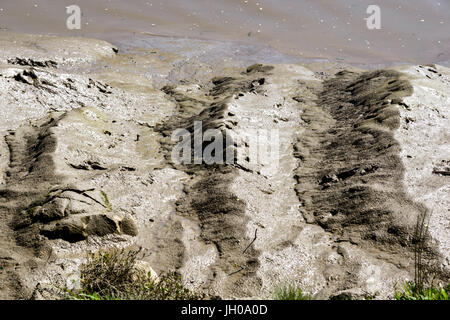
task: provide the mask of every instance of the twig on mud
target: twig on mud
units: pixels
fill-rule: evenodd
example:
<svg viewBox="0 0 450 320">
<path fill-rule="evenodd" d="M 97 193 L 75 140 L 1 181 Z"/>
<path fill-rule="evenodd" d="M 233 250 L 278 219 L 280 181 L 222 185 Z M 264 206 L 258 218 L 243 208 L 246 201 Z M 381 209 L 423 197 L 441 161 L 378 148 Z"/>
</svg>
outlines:
<svg viewBox="0 0 450 320">
<path fill-rule="evenodd" d="M 244 255 L 245 253 L 256 240 L 257 238 L 257 230 L 258 230 L 256 227 L 255 232 L 254 238 L 251 242 L 245 249 L 243 252 Z"/>
<path fill-rule="evenodd" d="M 227 275 L 230 276 L 231 276 L 240 272 L 245 269 L 242 267 L 240 269 L 236 271 L 229 274 Z"/>
</svg>

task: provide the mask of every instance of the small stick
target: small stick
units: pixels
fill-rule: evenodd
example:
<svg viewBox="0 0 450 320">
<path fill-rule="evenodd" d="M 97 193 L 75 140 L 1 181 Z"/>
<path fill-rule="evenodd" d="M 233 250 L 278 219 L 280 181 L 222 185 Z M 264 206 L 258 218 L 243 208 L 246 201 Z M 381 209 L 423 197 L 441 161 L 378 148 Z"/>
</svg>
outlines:
<svg viewBox="0 0 450 320">
<path fill-rule="evenodd" d="M 227 275 L 230 276 L 236 274 L 242 271 L 243 270 L 245 269 L 242 267 L 240 269 L 236 271 L 229 274 Z"/>
<path fill-rule="evenodd" d="M 244 255 L 245 253 L 256 240 L 257 238 L 257 230 L 258 230 L 256 227 L 255 232 L 254 238 L 251 242 L 245 249 L 243 252 Z"/>
</svg>

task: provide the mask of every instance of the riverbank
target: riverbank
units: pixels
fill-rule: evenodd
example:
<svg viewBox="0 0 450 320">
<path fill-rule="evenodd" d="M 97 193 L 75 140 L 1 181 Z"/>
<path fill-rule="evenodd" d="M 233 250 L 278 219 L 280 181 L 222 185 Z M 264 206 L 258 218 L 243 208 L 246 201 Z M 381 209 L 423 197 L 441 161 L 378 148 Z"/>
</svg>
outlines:
<svg viewBox="0 0 450 320">
<path fill-rule="evenodd" d="M 158 38 L 140 48 L 118 48 L 104 41 L 1 33 L 0 67 L 1 109 L 0 130 L 4 138 L 0 146 L 2 181 L 0 205 L 1 297 L 12 299 L 41 298 L 35 289 L 56 284 L 72 285 L 88 252 L 113 247 L 141 246 L 148 252 L 142 260 L 157 273 L 177 270 L 189 289 L 228 299 L 266 298 L 279 283 L 294 283 L 322 300 L 345 294 L 359 300 L 368 296 L 380 299 L 391 298 L 395 288 L 414 276 L 414 232 L 417 219 L 424 214 L 428 219 L 430 240 L 425 250 L 432 263 L 448 274 L 450 240 L 448 236 L 449 216 L 448 146 L 450 69 L 436 65 L 401 66 L 387 70 L 369 71 L 342 64 L 318 62 L 303 64 L 281 61 L 286 57 L 233 43 Z M 253 129 L 276 130 L 279 134 L 279 161 L 276 167 L 241 157 L 230 165 L 191 165 L 173 163 L 171 155 L 175 142 L 170 138 L 176 129 L 192 130 L 195 121 L 203 121 L 203 130 L 216 129 L 237 141 Z M 249 142 L 234 143 L 234 152 L 247 152 Z"/>
</svg>

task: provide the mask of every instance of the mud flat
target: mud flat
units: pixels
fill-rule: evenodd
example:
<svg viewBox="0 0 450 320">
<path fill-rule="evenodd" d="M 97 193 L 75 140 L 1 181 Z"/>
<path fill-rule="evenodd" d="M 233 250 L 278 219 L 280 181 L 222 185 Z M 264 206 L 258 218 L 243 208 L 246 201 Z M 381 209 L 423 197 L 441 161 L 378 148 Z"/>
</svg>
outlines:
<svg viewBox="0 0 450 320">
<path fill-rule="evenodd" d="M 388 299 L 402 282 L 413 277 L 413 236 L 417 218 L 424 214 L 428 219 L 430 240 L 427 249 L 433 265 L 441 268 L 443 282 L 449 273 L 449 180 L 450 161 L 449 134 L 450 70 L 439 65 L 404 66 L 387 70 L 366 71 L 343 65 L 318 63 L 304 64 L 263 63 L 250 65 L 238 59 L 220 65 L 215 58 L 192 56 L 187 62 L 185 56 L 154 47 L 121 52 L 107 42 L 78 38 L 62 38 L 1 33 L 0 68 L 1 121 L 0 167 L 2 175 L 0 195 L 0 299 L 52 298 L 51 285 L 71 285 L 88 251 L 111 247 L 143 246 L 147 251 L 145 259 L 157 273 L 173 270 L 179 272 L 188 287 L 222 298 L 268 298 L 277 285 L 293 282 L 320 298 Z M 223 146 L 223 154 L 230 150 L 235 154 L 247 153 L 254 129 L 276 130 L 279 134 L 279 160 L 277 164 L 255 162 L 246 157 L 238 157 L 230 164 L 176 164 L 171 157 L 175 143 L 170 136 L 179 127 L 194 133 L 194 121 L 202 121 L 204 130 L 215 129 L 232 138 L 233 143 Z"/>
</svg>

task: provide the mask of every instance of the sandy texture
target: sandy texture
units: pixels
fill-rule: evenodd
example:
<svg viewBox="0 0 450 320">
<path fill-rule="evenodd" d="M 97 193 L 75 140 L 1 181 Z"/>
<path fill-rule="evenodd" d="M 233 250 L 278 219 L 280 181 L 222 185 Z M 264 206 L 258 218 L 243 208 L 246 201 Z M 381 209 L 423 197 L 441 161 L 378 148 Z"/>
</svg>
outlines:
<svg viewBox="0 0 450 320">
<path fill-rule="evenodd" d="M 450 191 L 449 186 L 450 164 L 450 150 L 449 146 L 450 136 L 449 92 L 450 80 L 449 70 L 438 66 L 431 65 L 412 67 L 401 70 L 411 77 L 414 88 L 414 94 L 404 100 L 404 105 L 400 110 L 402 118 L 401 126 L 394 137 L 404 146 L 400 155 L 406 169 L 403 182 L 407 191 L 416 201 L 424 204 L 429 212 L 428 220 L 430 232 L 444 258 L 444 264 L 448 268 L 450 261 L 450 245 L 448 237 L 450 222 L 449 210 L 450 206 Z"/>
</svg>

